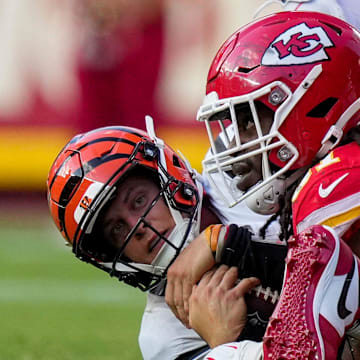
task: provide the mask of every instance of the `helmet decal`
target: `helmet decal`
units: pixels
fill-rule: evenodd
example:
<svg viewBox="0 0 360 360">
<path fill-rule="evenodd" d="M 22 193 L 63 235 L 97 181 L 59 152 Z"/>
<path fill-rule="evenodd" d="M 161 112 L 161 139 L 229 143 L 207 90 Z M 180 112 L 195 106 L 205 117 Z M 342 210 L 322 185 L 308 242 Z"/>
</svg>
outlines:
<svg viewBox="0 0 360 360">
<path fill-rule="evenodd" d="M 261 61 L 262 65 L 276 66 L 287 65 L 294 65 L 309 64 L 320 61 L 328 60 L 328 56 L 324 48 L 335 46 L 323 28 L 319 26 L 311 28 L 305 23 L 300 24 L 290 28 L 278 36 L 270 45 L 266 50 Z"/>
<path fill-rule="evenodd" d="M 74 220 L 75 220 L 77 224 L 79 224 L 85 213 L 89 210 L 94 199 L 97 195 L 102 189 L 103 188 L 103 184 L 99 182 L 93 182 L 87 189 L 80 201 L 74 212 Z"/>
</svg>

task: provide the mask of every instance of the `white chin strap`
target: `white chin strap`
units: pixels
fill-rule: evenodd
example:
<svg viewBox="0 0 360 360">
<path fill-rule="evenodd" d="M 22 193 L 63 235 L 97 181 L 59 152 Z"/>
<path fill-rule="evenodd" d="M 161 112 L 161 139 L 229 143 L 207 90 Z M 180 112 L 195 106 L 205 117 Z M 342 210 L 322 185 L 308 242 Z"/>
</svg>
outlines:
<svg viewBox="0 0 360 360">
<path fill-rule="evenodd" d="M 246 198 L 245 202 L 248 208 L 257 213 L 264 215 L 268 215 L 276 213 L 279 209 L 279 197 L 284 194 L 286 189 L 285 181 L 282 179 L 275 179 L 267 185 L 259 188 L 256 192 Z M 255 184 L 256 187 L 259 184 Z"/>
<path fill-rule="evenodd" d="M 158 267 L 148 264 L 137 263 L 133 262 L 126 264 L 122 262 L 117 262 L 115 266 L 115 270 L 119 272 L 134 273 L 138 272 L 140 270 L 146 271 L 146 272 L 157 275 L 161 276 L 163 274 L 164 268 L 160 267 Z M 113 263 L 111 262 L 102 262 L 104 263 L 100 263 L 100 264 L 109 269 L 113 269 Z"/>
<path fill-rule="evenodd" d="M 116 263 L 115 269 L 118 271 L 127 272 L 137 272 L 137 269 L 156 275 L 162 276 L 164 272 L 172 260 L 177 256 L 179 251 L 186 247 L 195 237 L 199 235 L 200 222 L 202 199 L 202 193 L 203 191 L 202 186 L 197 180 L 197 186 L 199 190 L 199 201 L 197 217 L 193 219 L 191 226 L 189 218 L 183 218 L 179 211 L 174 210 L 170 206 L 170 210 L 174 218 L 176 224 L 175 227 L 167 239 L 174 245 L 172 246 L 166 242 L 164 244 L 151 264 L 135 263 L 130 263 L 128 264 L 134 266 L 134 268 L 121 262 Z M 101 263 L 107 268 L 112 269 L 113 263 Z M 184 239 L 187 230 L 190 225 L 191 227 L 186 238 L 181 248 L 181 244 Z"/>
<path fill-rule="evenodd" d="M 116 262 L 115 270 L 121 272 L 137 272 L 140 270 L 153 274 L 161 276 L 164 272 L 170 263 L 181 249 L 179 249 L 183 240 L 189 224 L 190 219 L 184 219 L 182 222 L 177 224 L 167 239 L 174 245 L 174 247 L 166 242 L 164 244 L 151 264 L 137 263 L 133 262 L 129 263 L 130 266 L 122 262 Z M 189 244 L 199 233 L 198 222 L 194 218 L 191 228 L 184 244 L 183 243 L 183 248 Z M 107 268 L 112 269 L 113 265 L 112 261 L 111 262 L 101 264 Z"/>
<path fill-rule="evenodd" d="M 253 211 L 259 214 L 264 215 L 269 215 L 274 214 L 280 209 L 279 198 L 285 194 L 287 188 L 288 188 L 297 180 L 304 175 L 308 168 L 309 167 L 304 167 L 299 169 L 292 173 L 292 175 L 286 178 L 276 178 L 263 187 L 261 187 L 256 191 L 245 199 L 247 206 Z M 258 185 L 259 184 L 255 184 L 254 187 Z"/>
</svg>

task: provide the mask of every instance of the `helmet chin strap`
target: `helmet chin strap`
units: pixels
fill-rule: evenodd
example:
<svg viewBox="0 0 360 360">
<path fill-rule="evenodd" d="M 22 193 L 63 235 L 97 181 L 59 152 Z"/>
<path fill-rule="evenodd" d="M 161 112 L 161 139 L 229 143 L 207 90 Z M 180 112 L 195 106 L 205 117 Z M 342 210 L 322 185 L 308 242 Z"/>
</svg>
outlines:
<svg viewBox="0 0 360 360">
<path fill-rule="evenodd" d="M 274 179 L 265 186 L 260 188 L 251 195 L 246 198 L 245 201 L 248 207 L 253 211 L 259 214 L 264 215 L 268 215 L 275 214 L 279 209 L 279 198 L 284 195 L 287 189 L 297 180 L 304 175 L 307 170 L 312 166 L 310 165 L 294 171 L 291 175 L 286 178 L 279 177 Z M 258 183 L 254 185 L 254 187 L 258 185 Z"/>
<path fill-rule="evenodd" d="M 255 212 L 264 215 L 270 215 L 276 213 L 279 209 L 279 197 L 284 195 L 287 189 L 298 179 L 305 173 L 312 164 L 308 165 L 295 171 L 289 176 L 284 177 L 286 173 L 284 170 L 276 177 L 269 181 L 263 186 L 259 186 L 259 189 L 254 191 L 244 199 L 248 207 Z M 287 105 L 275 113 L 274 123 L 278 128 L 283 122 L 287 116 L 308 90 L 322 72 L 322 64 L 314 66 L 294 92 Z M 266 181 L 266 179 L 270 174 L 270 168 L 267 160 L 262 157 L 263 167 L 263 178 L 265 178 L 262 182 Z M 288 142 L 287 146 L 293 146 L 294 153 L 297 151 L 295 147 Z M 246 191 L 248 192 L 260 184 L 258 183 Z M 265 168 L 263 164 L 267 165 Z"/>
<path fill-rule="evenodd" d="M 184 218 L 179 211 L 173 209 L 169 206 L 170 211 L 173 216 L 175 223 L 175 227 L 168 237 L 168 240 L 172 245 L 165 242 L 159 252 L 154 259 L 151 264 L 137 263 L 132 262 L 127 265 L 123 262 L 117 262 L 114 269 L 120 272 L 137 272 L 141 270 L 155 275 L 162 276 L 169 265 L 183 248 L 185 248 L 195 237 L 199 235 L 200 229 L 201 211 L 203 195 L 203 188 L 201 182 L 195 178 L 196 185 L 199 190 L 199 203 L 195 219 L 191 220 L 190 218 Z M 114 263 L 110 262 L 101 264 L 107 268 L 112 269 Z"/>
<path fill-rule="evenodd" d="M 177 256 L 179 252 L 189 244 L 199 233 L 200 216 L 198 216 L 197 220 L 193 220 L 190 225 L 190 219 L 183 219 L 181 223 L 177 223 L 175 227 L 167 239 L 173 246 L 165 242 L 159 252 L 154 259 L 151 264 L 137 263 L 132 262 L 128 265 L 122 262 L 117 262 L 115 268 L 116 271 L 131 272 L 136 272 L 140 270 L 160 276 L 162 276 L 172 260 Z M 112 270 L 113 262 L 108 263 L 102 263 L 102 265 Z M 181 248 L 180 247 L 189 226 L 192 226 Z M 200 210 L 197 214 L 201 214 Z"/>
<path fill-rule="evenodd" d="M 245 200 L 245 202 L 248 208 L 257 213 L 263 215 L 268 215 L 276 213 L 279 209 L 279 197 L 285 193 L 285 181 L 282 179 L 276 178 L 265 186 L 260 188 L 252 194 L 248 196 Z M 258 186 L 260 183 L 256 183 L 253 187 Z"/>
<path fill-rule="evenodd" d="M 276 213 L 279 209 L 279 205 L 278 202 L 279 196 L 284 194 L 287 188 L 293 184 L 298 179 L 305 174 L 305 173 L 313 164 L 299 169 L 294 172 L 288 177 L 286 179 L 276 178 L 267 185 L 254 192 L 254 193 L 245 199 L 247 206 L 252 210 L 260 214 L 267 215 Z M 316 155 L 315 159 L 316 161 L 320 160 L 330 152 L 340 141 L 343 135 L 343 130 L 350 119 L 360 111 L 360 98 L 352 103 L 343 113 L 334 125 L 332 125 L 322 140 L 321 147 Z"/>
</svg>

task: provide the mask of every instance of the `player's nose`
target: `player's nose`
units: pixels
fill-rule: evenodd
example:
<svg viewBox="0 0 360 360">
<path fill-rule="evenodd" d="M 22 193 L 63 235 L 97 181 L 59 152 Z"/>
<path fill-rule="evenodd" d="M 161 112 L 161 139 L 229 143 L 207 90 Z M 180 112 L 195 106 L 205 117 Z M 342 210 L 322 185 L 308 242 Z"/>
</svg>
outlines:
<svg viewBox="0 0 360 360">
<path fill-rule="evenodd" d="M 143 237 L 146 232 L 147 224 L 142 217 L 129 216 L 127 222 L 128 220 L 128 225 L 130 229 L 130 231 L 134 231 L 133 237 L 134 236 L 139 239 Z"/>
<path fill-rule="evenodd" d="M 232 165 L 232 172 L 234 175 L 235 176 L 243 175 L 249 172 L 250 172 L 251 169 L 248 163 L 246 162 L 237 162 Z"/>
</svg>

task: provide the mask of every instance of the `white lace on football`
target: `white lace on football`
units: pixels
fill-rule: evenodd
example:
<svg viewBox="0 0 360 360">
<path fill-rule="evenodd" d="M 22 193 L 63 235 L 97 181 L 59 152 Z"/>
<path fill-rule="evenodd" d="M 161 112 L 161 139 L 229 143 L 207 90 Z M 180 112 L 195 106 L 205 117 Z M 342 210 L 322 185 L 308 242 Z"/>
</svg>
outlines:
<svg viewBox="0 0 360 360">
<path fill-rule="evenodd" d="M 266 301 L 270 301 L 273 305 L 274 304 L 278 301 L 280 297 L 278 291 L 272 291 L 270 287 L 267 287 L 265 288 L 260 285 L 259 285 L 254 288 L 250 290 L 250 293 L 254 293 L 256 297 L 261 298 L 262 298 Z"/>
</svg>

